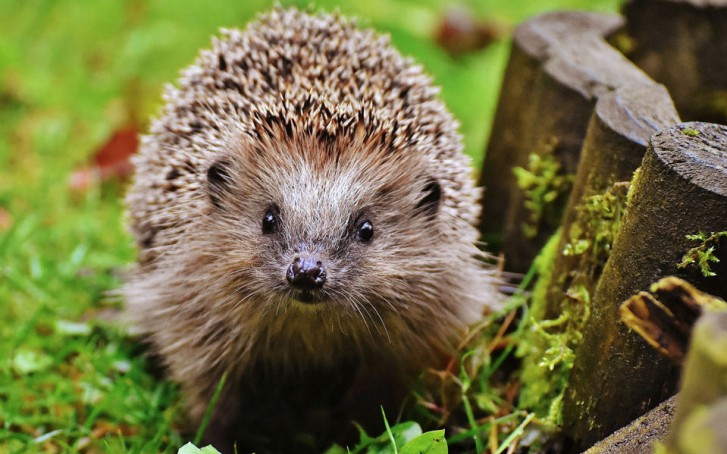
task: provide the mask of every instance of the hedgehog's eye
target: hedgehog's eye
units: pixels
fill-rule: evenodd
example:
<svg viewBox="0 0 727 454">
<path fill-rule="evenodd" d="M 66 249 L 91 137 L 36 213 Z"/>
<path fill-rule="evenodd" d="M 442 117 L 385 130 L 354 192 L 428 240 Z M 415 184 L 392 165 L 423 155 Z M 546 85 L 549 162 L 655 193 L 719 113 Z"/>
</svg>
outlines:
<svg viewBox="0 0 727 454">
<path fill-rule="evenodd" d="M 275 210 L 271 207 L 265 214 L 262 221 L 262 230 L 263 234 L 268 235 L 274 233 L 278 230 L 278 219 Z"/>
<path fill-rule="evenodd" d="M 371 221 L 367 220 L 361 220 L 356 225 L 356 234 L 358 239 L 362 242 L 367 243 L 371 241 L 373 237 L 374 231 Z"/>
</svg>

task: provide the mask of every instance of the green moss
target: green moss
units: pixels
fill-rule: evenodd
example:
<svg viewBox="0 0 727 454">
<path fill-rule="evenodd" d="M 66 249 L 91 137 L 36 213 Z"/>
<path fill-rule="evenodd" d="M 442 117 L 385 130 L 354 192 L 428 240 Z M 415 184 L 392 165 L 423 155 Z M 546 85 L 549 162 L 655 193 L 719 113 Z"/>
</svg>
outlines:
<svg viewBox="0 0 727 454">
<path fill-rule="evenodd" d="M 699 135 L 699 131 L 695 129 L 691 128 L 685 128 L 681 131 L 686 135 L 692 137 L 698 136 Z"/>
<path fill-rule="evenodd" d="M 529 155 L 527 168 L 517 166 L 513 169 L 517 182 L 518 187 L 524 192 L 524 206 L 530 214 L 527 222 L 522 225 L 523 234 L 528 238 L 534 238 L 541 229 L 541 225 L 556 225 L 559 221 L 563 203 L 559 203 L 569 193 L 574 175 L 563 174 L 560 163 L 554 156 L 554 151 L 558 143 L 557 138 L 550 138 Z"/>
<path fill-rule="evenodd" d="M 519 406 L 533 411 L 548 424 L 557 425 L 560 421 L 562 394 L 568 379 L 573 360 L 573 352 L 564 330 L 559 329 L 572 320 L 572 314 L 564 313 L 555 320 L 543 320 L 545 312 L 548 285 L 552 280 L 553 265 L 557 255 L 560 236 L 559 230 L 549 240 L 535 261 L 538 277 L 531 296 L 531 307 L 524 336 L 516 354 L 523 359 L 521 377 L 522 387 L 519 398 Z"/>
<path fill-rule="evenodd" d="M 702 232 L 685 236 L 688 240 L 699 242 L 699 245 L 689 249 L 683 257 L 681 261 L 677 266 L 681 269 L 687 268 L 692 266 L 698 268 L 701 274 L 706 277 L 713 277 L 717 275 L 711 268 L 710 263 L 719 263 L 719 259 L 714 253 L 719 249 L 720 243 L 723 238 L 727 238 L 727 231 L 721 232 L 713 232 L 708 235 Z"/>
<path fill-rule="evenodd" d="M 625 209 L 628 209 L 629 205 L 630 207 L 634 196 L 635 189 L 638 185 L 638 183 L 641 173 L 641 167 L 638 167 L 634 172 L 628 189 L 626 198 Z"/>
<path fill-rule="evenodd" d="M 531 318 L 527 349 L 522 349 L 519 353 L 529 355 L 524 358 L 521 380 L 524 385 L 520 395 L 520 406 L 530 409 L 553 425 L 558 425 L 561 420 L 561 402 L 575 358 L 574 348 L 582 338 L 580 327 L 590 312 L 590 295 L 582 285 L 568 297 L 578 301 L 578 304 L 568 304 L 556 319 L 538 320 Z"/>
<path fill-rule="evenodd" d="M 523 386 L 520 396 L 520 407 L 530 409 L 550 423 L 556 425 L 561 421 L 561 401 L 567 385 L 575 356 L 574 350 L 582 338 L 582 328 L 590 316 L 591 295 L 604 264 L 610 254 L 612 245 L 620 225 L 626 202 L 628 184 L 616 183 L 603 192 L 585 198 L 577 208 L 577 217 L 569 229 L 566 243 L 562 250 L 558 249 L 560 236 L 556 234 L 547 244 L 536 261 L 539 277 L 532 293 L 532 305 L 528 328 L 528 334 L 517 353 L 524 359 L 521 379 Z M 562 275 L 556 277 L 554 264 L 559 252 L 573 261 Z M 545 319 L 548 313 L 556 312 L 558 317 Z M 561 297 L 561 301 L 551 301 Z"/>
<path fill-rule="evenodd" d="M 541 319 L 544 315 L 548 284 L 552 277 L 553 267 L 558 251 L 558 247 L 561 231 L 557 230 L 550 238 L 534 260 L 533 266 L 534 266 L 538 277 L 534 286 L 531 296 L 530 314 L 532 318 Z"/>
<path fill-rule="evenodd" d="M 612 245 L 619 228 L 626 203 L 627 196 L 626 185 L 622 183 L 618 183 L 609 187 L 605 192 L 588 197 L 577 208 L 578 215 L 576 220 L 569 229 L 569 238 L 563 249 L 562 253 L 567 256 L 583 255 L 588 252 L 588 261 L 597 264 L 602 265 L 610 254 Z"/>
</svg>

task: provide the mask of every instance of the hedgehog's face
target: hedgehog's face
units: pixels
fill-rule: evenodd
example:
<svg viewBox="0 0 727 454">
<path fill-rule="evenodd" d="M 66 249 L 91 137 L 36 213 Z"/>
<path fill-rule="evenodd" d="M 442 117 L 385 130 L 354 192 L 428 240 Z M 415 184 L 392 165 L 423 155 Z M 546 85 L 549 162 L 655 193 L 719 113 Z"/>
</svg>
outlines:
<svg viewBox="0 0 727 454">
<path fill-rule="evenodd" d="M 441 225 L 440 201 L 442 197 L 441 185 L 430 175 L 424 160 L 402 156 L 385 159 L 362 150 L 323 160 L 319 154 L 295 150 L 280 150 L 219 159 L 208 168 L 207 187 L 211 216 L 225 237 L 222 253 L 235 288 L 240 289 L 243 299 L 249 296 L 250 303 L 271 306 L 276 312 L 294 310 L 348 314 L 358 318 L 382 317 L 382 312 L 400 310 L 403 306 L 437 293 L 438 277 L 448 266 L 446 236 Z"/>
</svg>

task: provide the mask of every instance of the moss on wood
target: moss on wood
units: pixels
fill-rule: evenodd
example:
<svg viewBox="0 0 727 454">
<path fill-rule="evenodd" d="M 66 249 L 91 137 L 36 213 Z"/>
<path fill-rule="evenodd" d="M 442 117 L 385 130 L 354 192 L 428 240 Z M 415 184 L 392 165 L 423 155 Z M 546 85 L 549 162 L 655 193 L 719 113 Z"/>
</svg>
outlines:
<svg viewBox="0 0 727 454">
<path fill-rule="evenodd" d="M 685 253 L 693 245 L 686 235 L 698 231 L 727 231 L 727 164 L 727 126 L 698 123 L 688 123 L 658 132 L 652 138 L 612 251 L 594 295 L 591 316 L 578 349 L 564 403 L 564 425 L 568 433 L 584 447 L 626 424 L 672 394 L 678 382 L 678 370 L 620 323 L 618 306 L 637 291 L 648 289 L 652 282 L 671 274 L 687 277 L 687 273 L 676 266 Z M 714 281 L 700 274 L 688 274 L 688 279 L 699 288 L 722 297 L 727 293 L 727 281 Z M 692 136 L 682 133 L 685 128 L 697 129 L 700 134 Z"/>
</svg>

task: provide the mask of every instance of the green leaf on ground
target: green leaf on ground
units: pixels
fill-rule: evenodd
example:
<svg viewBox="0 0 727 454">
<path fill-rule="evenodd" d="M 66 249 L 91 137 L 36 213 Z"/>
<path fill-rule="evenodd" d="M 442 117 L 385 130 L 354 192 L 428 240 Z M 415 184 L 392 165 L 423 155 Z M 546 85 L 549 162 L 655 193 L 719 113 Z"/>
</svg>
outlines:
<svg viewBox="0 0 727 454">
<path fill-rule="evenodd" d="M 413 439 L 404 446 L 400 452 L 400 454 L 447 454 L 448 450 L 447 443 L 444 434 L 445 430 L 438 430 L 434 431 L 430 431 L 422 434 Z"/>
</svg>

